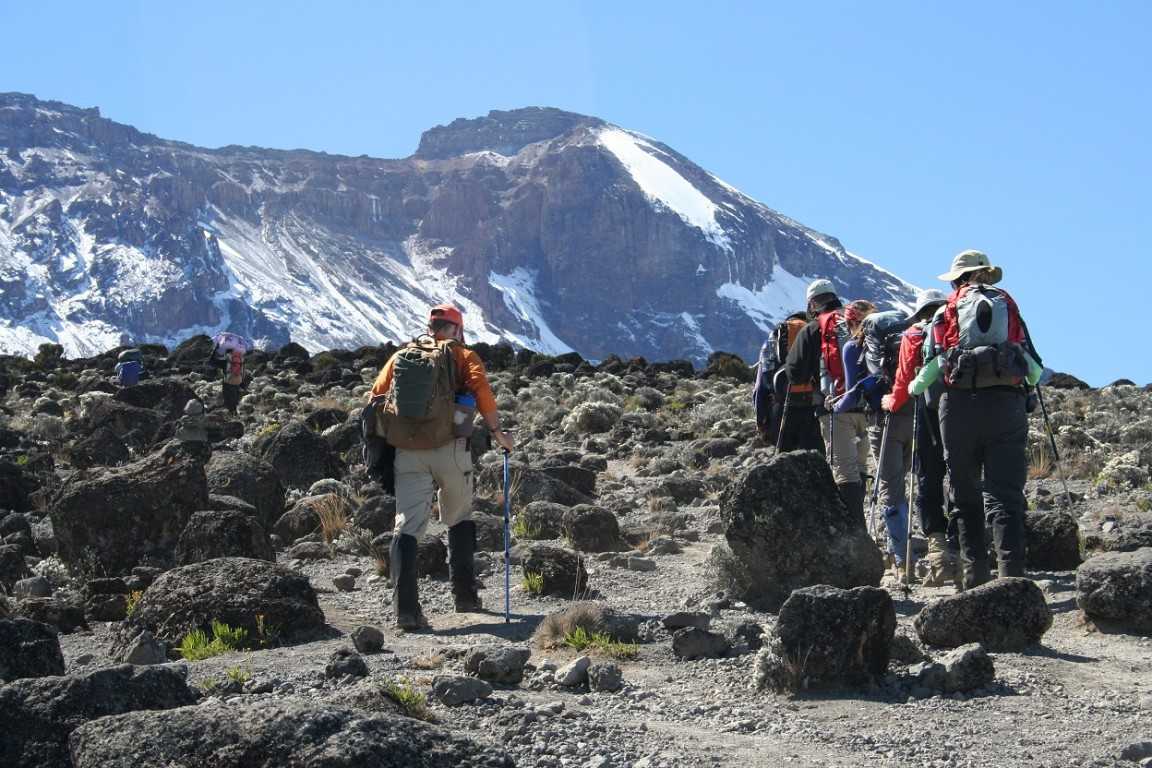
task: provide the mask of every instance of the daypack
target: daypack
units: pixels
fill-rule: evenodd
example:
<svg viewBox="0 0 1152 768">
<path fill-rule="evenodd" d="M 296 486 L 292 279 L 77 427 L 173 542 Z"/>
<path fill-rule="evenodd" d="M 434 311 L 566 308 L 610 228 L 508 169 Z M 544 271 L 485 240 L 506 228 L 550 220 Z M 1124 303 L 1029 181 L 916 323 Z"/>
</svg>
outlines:
<svg viewBox="0 0 1152 768">
<path fill-rule="evenodd" d="M 1008 293 L 998 288 L 981 284 L 964 285 L 950 297 L 939 319 L 934 325 L 934 344 L 936 353 L 943 355 L 942 365 L 945 381 L 949 386 L 977 388 L 991 386 L 1017 385 L 1029 370 L 1024 349 L 1026 338 L 1017 305 Z"/>
<path fill-rule="evenodd" d="M 235 386 L 240 386 L 243 382 L 243 359 L 242 355 L 237 349 L 228 354 L 225 364 L 224 379 L 224 383 Z"/>
<path fill-rule="evenodd" d="M 903 333 L 909 326 L 909 319 L 905 313 L 897 310 L 875 312 L 866 317 L 863 323 L 865 347 L 865 361 L 869 374 L 878 376 L 890 386 L 895 379 Z"/>
<path fill-rule="evenodd" d="M 841 350 L 849 335 L 843 309 L 834 309 L 819 315 L 818 320 L 821 344 L 820 375 L 821 391 L 828 395 L 841 395 L 844 391 L 845 377 Z"/>
<path fill-rule="evenodd" d="M 143 359 L 141 350 L 134 348 L 121 350 L 117 358 L 118 362 L 142 362 Z"/>
<path fill-rule="evenodd" d="M 122 387 L 134 386 L 138 384 L 143 366 L 139 360 L 128 360 L 117 363 L 115 367 L 118 385 Z"/>
<path fill-rule="evenodd" d="M 377 433 L 395 448 L 416 450 L 435 449 L 454 440 L 455 395 L 457 391 L 457 372 L 454 348 L 458 342 L 451 340 L 438 341 L 428 336 L 423 336 L 410 343 L 397 352 L 394 358 L 392 384 L 382 403 L 377 405 Z"/>
</svg>

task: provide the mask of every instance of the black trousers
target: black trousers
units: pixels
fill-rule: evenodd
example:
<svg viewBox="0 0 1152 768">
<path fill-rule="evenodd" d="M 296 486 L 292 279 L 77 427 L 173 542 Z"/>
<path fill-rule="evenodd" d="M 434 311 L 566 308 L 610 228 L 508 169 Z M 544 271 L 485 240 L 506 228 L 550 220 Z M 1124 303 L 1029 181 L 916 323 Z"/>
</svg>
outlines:
<svg viewBox="0 0 1152 768">
<path fill-rule="evenodd" d="M 782 435 L 780 443 L 782 452 L 801 450 L 814 450 L 825 453 L 825 446 L 816 412 L 816 407 L 811 405 L 797 405 L 789 403 L 785 412 L 783 403 L 779 403 Z M 806 399 L 811 395 L 805 395 Z"/>
<path fill-rule="evenodd" d="M 925 535 L 949 532 L 949 515 L 946 511 L 951 504 L 951 499 L 945 497 L 944 484 L 947 468 L 938 410 L 921 405 L 916 438 L 917 442 L 917 508 L 921 529 Z"/>
<path fill-rule="evenodd" d="M 942 397 L 939 409 L 940 426 L 951 485 L 955 498 L 961 554 L 967 568 L 976 563 L 986 563 L 987 557 L 984 529 L 986 516 L 992 525 L 1001 575 L 1023 575 L 1025 552 L 1024 518 L 1026 509 L 1025 486 L 1028 468 L 1027 444 L 1028 424 L 1023 392 L 1015 389 L 995 387 L 975 390 L 949 389 Z"/>
<path fill-rule="evenodd" d="M 222 383 L 222 398 L 224 406 L 228 411 L 235 413 L 238 407 L 239 402 L 241 398 L 241 389 L 239 385 L 231 385 L 226 383 Z"/>
</svg>

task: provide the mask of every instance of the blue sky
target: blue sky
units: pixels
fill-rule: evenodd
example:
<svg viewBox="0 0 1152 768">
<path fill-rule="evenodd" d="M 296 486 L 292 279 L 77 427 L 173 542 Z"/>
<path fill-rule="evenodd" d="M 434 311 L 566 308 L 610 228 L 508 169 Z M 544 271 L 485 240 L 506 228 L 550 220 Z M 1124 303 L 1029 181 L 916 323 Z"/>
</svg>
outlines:
<svg viewBox="0 0 1152 768">
<path fill-rule="evenodd" d="M 659 138 L 753 197 L 840 240 L 851 250 L 927 287 L 960 249 L 980 247 L 1006 269 L 1005 285 L 1019 300 L 1047 363 L 1099 385 L 1125 375 L 1141 384 L 1152 381 L 1152 357 L 1134 346 L 1148 336 L 1149 234 L 1152 212 L 1152 3 L 1130 0 L 1099 2 L 825 2 L 819 3 L 381 2 L 17 3 L 0 0 L 0 16 L 8 29 L 0 87 L 85 106 L 160 136 L 210 146 L 246 144 L 399 158 L 413 152 L 422 129 L 496 108 L 548 105 L 591 114 Z"/>
</svg>

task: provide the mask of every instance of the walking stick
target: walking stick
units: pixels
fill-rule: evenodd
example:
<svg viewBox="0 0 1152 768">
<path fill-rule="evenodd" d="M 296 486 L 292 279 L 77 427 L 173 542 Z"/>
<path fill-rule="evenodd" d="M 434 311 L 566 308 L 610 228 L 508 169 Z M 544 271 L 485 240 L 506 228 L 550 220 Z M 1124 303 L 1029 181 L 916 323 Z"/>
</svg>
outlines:
<svg viewBox="0 0 1152 768">
<path fill-rule="evenodd" d="M 873 481 L 872 496 L 869 513 L 869 534 L 875 541 L 878 525 L 876 521 L 876 514 L 879 497 L 879 486 L 882 475 L 882 464 L 885 454 L 889 430 L 889 425 L 891 414 L 884 412 L 881 443 L 876 463 L 876 476 Z"/>
<path fill-rule="evenodd" d="M 905 592 L 909 592 L 911 588 L 912 550 L 912 512 L 915 505 L 917 482 L 918 442 L 919 411 L 920 401 L 918 397 L 913 399 L 913 409 L 912 456 L 908 476 L 908 503 L 906 527 L 905 587 Z"/>
<path fill-rule="evenodd" d="M 792 392 L 790 385 L 786 391 L 781 418 L 780 424 L 778 428 L 778 434 L 776 444 L 776 450 L 778 454 L 782 451 L 782 445 L 784 441 L 785 428 L 786 428 L 789 410 Z"/>
<path fill-rule="evenodd" d="M 1062 467 L 1057 444 L 1055 440 L 1041 386 L 1038 383 L 1035 388 L 1043 416 L 1058 475 L 1063 487 L 1065 498 L 1066 507 L 1070 510 L 1072 505 L 1072 501 L 1070 493 Z"/>
<path fill-rule="evenodd" d="M 510 623 L 510 510 L 511 506 L 510 493 L 510 483 L 509 452 L 506 448 L 503 452 L 503 477 L 504 511 L 503 519 L 504 525 L 503 531 L 504 553 L 504 602 L 505 624 Z"/>
</svg>

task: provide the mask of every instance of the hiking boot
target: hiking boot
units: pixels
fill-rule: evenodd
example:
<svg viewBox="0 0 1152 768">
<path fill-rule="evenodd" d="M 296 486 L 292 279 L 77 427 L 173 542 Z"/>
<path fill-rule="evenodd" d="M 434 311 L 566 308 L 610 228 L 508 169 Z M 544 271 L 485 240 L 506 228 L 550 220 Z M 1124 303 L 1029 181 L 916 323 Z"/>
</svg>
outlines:
<svg viewBox="0 0 1152 768">
<path fill-rule="evenodd" d="M 989 562 L 985 559 L 969 562 L 965 562 L 964 566 L 963 583 L 963 587 L 965 591 L 976 587 L 991 581 L 991 576 Z"/>
<path fill-rule="evenodd" d="M 475 576 L 476 525 L 474 521 L 468 520 L 451 527 L 448 532 L 449 546 L 449 565 L 454 601 L 454 605 L 456 613 L 468 613 L 482 611 L 482 602 L 478 594 L 478 587 Z"/>
<path fill-rule="evenodd" d="M 418 542 L 415 537 L 401 533 L 393 538 L 390 555 L 390 568 L 393 584 L 393 609 L 397 628 L 408 631 L 427 629 L 430 625 L 423 613 L 418 598 L 418 584 L 417 561 Z"/>
<path fill-rule="evenodd" d="M 954 554 L 949 551 L 945 533 L 928 534 L 928 552 L 923 562 L 927 568 L 923 580 L 924 585 L 932 587 L 942 587 L 954 584 L 958 579 L 956 558 Z"/>
</svg>

